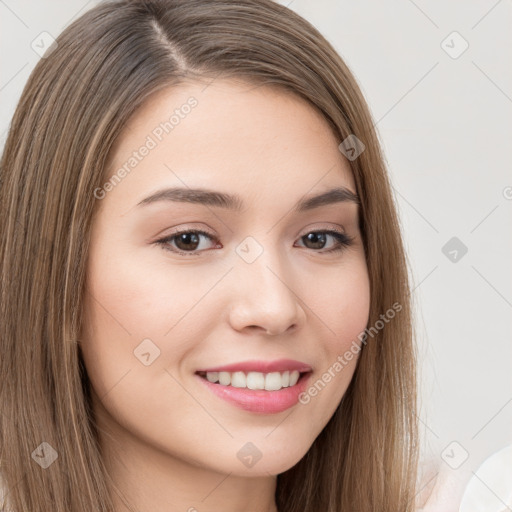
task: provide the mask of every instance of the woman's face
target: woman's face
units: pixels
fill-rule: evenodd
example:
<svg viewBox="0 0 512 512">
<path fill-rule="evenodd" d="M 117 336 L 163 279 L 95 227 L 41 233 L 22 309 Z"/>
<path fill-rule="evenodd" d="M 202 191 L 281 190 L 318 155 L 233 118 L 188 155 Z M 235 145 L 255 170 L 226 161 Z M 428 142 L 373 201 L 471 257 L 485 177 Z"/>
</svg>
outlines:
<svg viewBox="0 0 512 512">
<path fill-rule="evenodd" d="M 112 153 L 111 181 L 93 192 L 100 208 L 94 220 L 88 264 L 81 348 L 91 385 L 97 421 L 125 453 L 146 460 L 154 459 L 244 476 L 276 475 L 290 468 L 304 456 L 337 408 L 351 380 L 357 361 L 358 335 L 366 328 L 369 312 L 369 282 L 358 219 L 358 205 L 346 194 L 332 194 L 317 202 L 310 199 L 334 189 L 356 192 L 351 170 L 324 118 L 303 100 L 283 91 L 218 79 L 209 85 L 195 83 L 158 91 L 131 119 Z M 350 361 L 342 356 L 349 350 L 356 354 Z"/>
</svg>

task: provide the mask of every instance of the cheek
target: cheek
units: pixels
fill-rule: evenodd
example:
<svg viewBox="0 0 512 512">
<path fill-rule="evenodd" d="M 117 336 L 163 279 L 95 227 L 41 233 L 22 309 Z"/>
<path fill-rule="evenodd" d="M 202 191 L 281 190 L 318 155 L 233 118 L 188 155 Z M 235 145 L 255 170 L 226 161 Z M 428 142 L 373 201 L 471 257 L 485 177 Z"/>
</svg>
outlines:
<svg viewBox="0 0 512 512">
<path fill-rule="evenodd" d="M 317 292 L 312 296 L 310 309 L 321 321 L 325 328 L 324 348 L 331 360 L 337 355 L 344 352 L 367 326 L 370 307 L 370 288 L 368 272 L 363 258 L 358 258 L 341 268 L 339 272 L 325 276 L 322 281 L 317 282 L 322 285 L 317 287 Z"/>
<path fill-rule="evenodd" d="M 169 374 L 165 369 L 179 364 L 186 356 L 193 345 L 186 333 L 186 322 L 178 322 L 184 315 L 185 304 L 169 305 L 169 294 L 160 302 L 167 284 L 135 269 L 128 262 L 110 266 L 99 256 L 89 268 L 88 292 L 84 298 L 84 326 L 81 339 L 81 350 L 91 385 L 101 404 L 96 404 L 100 411 L 99 420 L 110 422 L 112 417 L 128 431 L 148 440 L 150 432 L 157 432 L 173 415 L 178 407 L 181 415 L 197 416 L 197 408 L 186 392 L 174 379 L 179 377 L 172 367 Z M 158 437 L 163 447 L 172 444 L 172 440 L 165 436 L 173 433 L 172 429 Z M 189 435 L 194 436 L 194 428 L 189 426 Z M 163 336 L 176 324 L 168 336 Z M 95 261 L 102 262 L 96 266 Z"/>
<path fill-rule="evenodd" d="M 159 340 L 154 346 L 146 341 L 156 339 L 165 326 L 158 324 L 159 311 L 155 308 L 150 283 L 143 266 L 137 264 L 127 256 L 127 251 L 116 251 L 117 244 L 103 240 L 97 240 L 94 246 L 96 250 L 91 253 L 87 273 L 87 284 L 84 299 L 84 326 L 82 352 L 87 371 L 99 397 L 108 392 L 124 376 L 142 364 L 136 355 L 138 346 L 149 348 L 152 361 L 161 349 Z"/>
<path fill-rule="evenodd" d="M 111 345 L 118 341 L 118 348 L 123 349 L 130 347 L 132 351 L 141 341 L 147 338 L 154 340 L 158 345 L 168 344 L 172 336 L 175 349 L 176 334 L 189 320 L 189 315 L 218 277 L 213 274 L 210 280 L 197 280 L 197 273 L 176 264 L 174 268 L 164 259 L 156 264 L 150 251 L 136 258 L 136 251 L 125 250 L 116 252 L 116 245 L 98 244 L 102 249 L 92 256 L 88 271 L 88 294 L 90 318 L 89 323 L 97 329 L 97 334 Z M 155 246 L 154 251 L 162 250 Z M 165 346 L 158 346 L 162 351 Z"/>
<path fill-rule="evenodd" d="M 354 372 L 360 354 L 362 335 L 368 323 L 370 306 L 370 284 L 366 264 L 360 261 L 349 276 L 345 277 L 343 288 L 344 293 L 341 297 L 341 301 L 335 315 L 336 321 L 333 321 L 334 329 L 337 334 L 336 343 L 329 345 L 330 355 L 330 374 L 338 375 L 342 382 L 343 392 L 346 390 Z"/>
<path fill-rule="evenodd" d="M 98 395 L 102 396 L 115 386 L 117 390 L 122 386 L 117 383 L 124 379 L 134 383 L 141 369 L 140 386 L 156 389 L 161 378 L 165 388 L 171 378 L 164 372 L 165 368 L 180 368 L 181 363 L 195 348 L 202 326 L 212 324 L 218 316 L 208 300 L 202 300 L 218 280 L 224 270 L 218 269 L 205 275 L 193 270 L 191 266 L 172 265 L 164 259 L 156 264 L 150 250 L 136 257 L 131 255 L 136 253 L 111 240 L 102 239 L 95 242 L 95 251 L 91 252 L 87 273 L 88 278 L 84 304 L 84 324 L 82 352 L 89 377 Z M 155 251 L 163 250 L 155 246 Z"/>
<path fill-rule="evenodd" d="M 327 423 L 338 406 L 352 379 L 360 353 L 362 344 L 361 339 L 368 322 L 370 305 L 370 288 L 367 267 L 362 258 L 340 270 L 335 278 L 325 281 L 325 286 L 318 292 L 312 308 L 321 320 L 326 335 L 320 338 L 323 355 L 323 365 L 310 380 L 308 386 L 299 401 L 309 410 L 309 414 L 315 419 L 314 431 L 318 431 Z"/>
</svg>

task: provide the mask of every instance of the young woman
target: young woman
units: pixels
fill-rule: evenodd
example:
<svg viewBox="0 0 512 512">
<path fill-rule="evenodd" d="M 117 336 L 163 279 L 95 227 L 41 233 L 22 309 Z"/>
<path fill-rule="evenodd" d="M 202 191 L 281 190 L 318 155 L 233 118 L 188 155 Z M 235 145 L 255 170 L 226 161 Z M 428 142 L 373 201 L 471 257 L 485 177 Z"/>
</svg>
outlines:
<svg viewBox="0 0 512 512">
<path fill-rule="evenodd" d="M 100 3 L 67 28 L 33 70 L 14 115 L 1 162 L 1 405 L 1 468 L 7 510 L 39 512 L 141 511 L 408 512 L 416 508 L 417 438 L 413 331 L 406 259 L 388 177 L 371 116 L 354 77 L 335 50 L 312 25 L 287 8 L 269 0 L 117 1 Z"/>
</svg>

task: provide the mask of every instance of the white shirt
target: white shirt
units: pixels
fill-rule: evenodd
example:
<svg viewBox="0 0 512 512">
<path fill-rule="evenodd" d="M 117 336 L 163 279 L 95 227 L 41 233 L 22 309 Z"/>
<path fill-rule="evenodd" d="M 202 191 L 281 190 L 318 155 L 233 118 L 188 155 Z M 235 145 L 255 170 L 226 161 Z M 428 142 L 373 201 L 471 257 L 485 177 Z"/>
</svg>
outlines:
<svg viewBox="0 0 512 512">
<path fill-rule="evenodd" d="M 424 470 L 419 489 L 417 505 L 417 512 L 512 512 L 512 444 L 489 456 L 474 473 L 469 466 L 452 469 L 442 459 L 439 464 L 427 464 L 429 468 Z"/>
</svg>

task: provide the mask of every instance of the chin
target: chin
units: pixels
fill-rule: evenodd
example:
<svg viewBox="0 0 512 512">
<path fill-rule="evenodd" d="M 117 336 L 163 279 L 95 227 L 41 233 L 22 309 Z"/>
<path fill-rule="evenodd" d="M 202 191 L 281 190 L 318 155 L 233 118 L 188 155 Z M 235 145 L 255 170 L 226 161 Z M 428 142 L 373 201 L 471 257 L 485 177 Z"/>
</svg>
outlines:
<svg viewBox="0 0 512 512">
<path fill-rule="evenodd" d="M 263 477 L 271 475 L 277 475 L 290 469 L 300 461 L 311 447 L 311 443 L 287 445 L 285 440 L 277 436 L 271 441 L 271 437 L 275 434 L 271 434 L 267 439 L 263 438 L 260 443 L 247 441 L 237 451 L 234 465 L 231 458 L 229 472 L 242 476 Z M 294 435 L 290 433 L 285 436 L 288 439 L 293 439 Z M 268 432 L 264 433 L 267 437 Z"/>
</svg>

